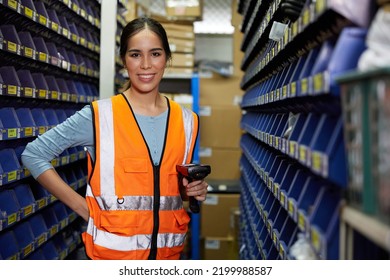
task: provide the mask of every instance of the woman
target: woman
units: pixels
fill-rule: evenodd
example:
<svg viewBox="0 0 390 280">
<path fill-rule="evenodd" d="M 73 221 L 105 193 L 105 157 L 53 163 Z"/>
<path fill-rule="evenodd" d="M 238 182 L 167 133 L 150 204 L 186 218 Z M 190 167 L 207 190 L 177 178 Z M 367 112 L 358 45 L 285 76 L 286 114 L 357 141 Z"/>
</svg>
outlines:
<svg viewBox="0 0 390 280">
<path fill-rule="evenodd" d="M 137 18 L 126 25 L 121 36 L 120 55 L 129 76 L 129 83 L 122 93 L 107 99 L 96 101 L 82 109 L 64 122 L 27 145 L 22 155 L 22 161 L 39 183 L 88 222 L 87 231 L 82 234 L 87 254 L 91 259 L 178 259 L 183 249 L 185 236 L 188 229 L 189 217 L 183 206 L 179 189 L 176 165 L 191 162 L 198 131 L 198 117 L 194 113 L 161 95 L 158 90 L 166 66 L 171 57 L 171 53 L 165 31 L 157 21 L 149 18 Z M 48 162 L 68 147 L 84 145 L 88 152 L 88 184 L 85 198 L 70 188 L 60 177 Z M 186 189 L 186 196 L 193 196 L 199 201 L 204 201 L 207 193 L 207 183 L 202 180 L 189 183 L 184 177 L 182 182 Z"/>
</svg>

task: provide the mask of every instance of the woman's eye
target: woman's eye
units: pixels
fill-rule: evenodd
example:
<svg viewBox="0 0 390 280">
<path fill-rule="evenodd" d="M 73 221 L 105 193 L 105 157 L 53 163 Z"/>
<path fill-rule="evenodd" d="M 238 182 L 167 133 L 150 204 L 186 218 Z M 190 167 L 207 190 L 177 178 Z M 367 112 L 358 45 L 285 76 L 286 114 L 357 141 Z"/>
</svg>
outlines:
<svg viewBox="0 0 390 280">
<path fill-rule="evenodd" d="M 154 52 L 153 54 L 152 52 L 152 56 L 153 56 L 157 57 L 161 55 L 162 54 L 158 52 Z"/>
<path fill-rule="evenodd" d="M 132 53 L 131 52 L 130 57 L 139 57 L 139 54 L 137 53 Z"/>
</svg>

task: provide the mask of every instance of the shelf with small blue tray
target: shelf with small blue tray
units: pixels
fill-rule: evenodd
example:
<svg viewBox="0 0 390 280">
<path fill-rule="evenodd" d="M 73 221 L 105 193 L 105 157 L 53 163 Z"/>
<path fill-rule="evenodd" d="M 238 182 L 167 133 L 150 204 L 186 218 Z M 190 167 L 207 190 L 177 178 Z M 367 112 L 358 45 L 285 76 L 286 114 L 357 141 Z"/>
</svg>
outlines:
<svg viewBox="0 0 390 280">
<path fill-rule="evenodd" d="M 35 213 L 37 209 L 36 204 L 36 202 L 33 194 L 29 185 L 24 183 L 14 185 L 13 189 L 18 200 L 20 207 L 20 219 L 24 219 Z"/>
<path fill-rule="evenodd" d="M 0 199 L 1 205 L 0 212 L 2 212 L 2 229 L 9 227 L 15 224 L 20 221 L 20 206 L 15 194 L 14 190 L 10 189 L 0 190 Z"/>
<path fill-rule="evenodd" d="M 36 213 L 36 214 L 32 216 L 27 220 L 30 224 L 32 232 L 33 232 L 35 243 L 37 248 L 43 245 L 48 239 L 48 229 L 44 220 L 41 213 Z"/>
<path fill-rule="evenodd" d="M 17 224 L 12 228 L 12 232 L 15 234 L 16 240 L 18 244 L 19 250 L 19 257 L 22 259 L 29 255 L 30 254 L 35 250 L 35 239 L 31 226 L 29 222 L 25 220 L 23 220 Z"/>
<path fill-rule="evenodd" d="M 7 231 L 5 232 L 0 232 L 0 253 L 1 257 L 5 260 L 16 260 L 20 259 L 20 255 L 19 246 L 14 232 L 12 231 Z"/>
<path fill-rule="evenodd" d="M 0 150 L 0 164 L 2 172 L 2 179 L 0 182 L 0 186 L 5 185 L 11 183 L 20 179 L 20 174 L 22 169 L 20 165 L 19 161 L 13 148 L 4 148 Z"/>
</svg>

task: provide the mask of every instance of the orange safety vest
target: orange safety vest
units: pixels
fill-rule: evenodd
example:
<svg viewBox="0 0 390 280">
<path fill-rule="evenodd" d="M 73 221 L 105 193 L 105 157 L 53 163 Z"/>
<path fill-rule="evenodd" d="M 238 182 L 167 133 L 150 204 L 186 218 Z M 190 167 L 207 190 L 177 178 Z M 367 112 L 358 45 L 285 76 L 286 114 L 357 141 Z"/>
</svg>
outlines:
<svg viewBox="0 0 390 280">
<path fill-rule="evenodd" d="M 94 124 L 95 150 L 95 161 L 88 160 L 88 175 L 89 181 L 87 185 L 86 198 L 90 213 L 87 229 L 82 235 L 87 254 L 92 259 L 178 259 L 183 249 L 190 218 L 183 205 L 179 190 L 178 179 L 176 165 L 191 162 L 198 133 L 198 116 L 188 109 L 170 100 L 168 102 L 168 115 L 161 161 L 159 166 L 154 166 L 149 150 L 130 105 L 122 93 L 107 99 L 92 102 Z"/>
</svg>

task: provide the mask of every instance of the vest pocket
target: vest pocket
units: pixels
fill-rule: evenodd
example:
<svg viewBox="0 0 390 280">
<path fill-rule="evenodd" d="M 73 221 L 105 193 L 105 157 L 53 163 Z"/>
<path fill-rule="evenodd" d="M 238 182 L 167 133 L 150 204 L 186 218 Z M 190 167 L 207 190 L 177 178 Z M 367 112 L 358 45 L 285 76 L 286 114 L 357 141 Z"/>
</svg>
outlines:
<svg viewBox="0 0 390 280">
<path fill-rule="evenodd" d="M 139 225 L 139 214 L 133 211 L 119 210 L 112 210 L 110 211 L 102 211 L 100 215 L 100 223 L 99 228 L 100 228 L 108 232 L 120 235 L 124 235 L 128 236 L 133 235 L 138 233 L 137 229 Z"/>
<path fill-rule="evenodd" d="M 188 226 L 190 219 L 190 218 L 185 209 L 179 209 L 181 210 L 173 211 L 174 216 L 176 220 L 176 226 L 178 230 L 178 232 L 184 233 L 188 230 Z"/>
<path fill-rule="evenodd" d="M 144 158 L 125 158 L 120 160 L 121 169 L 120 176 L 116 176 L 116 190 L 118 196 L 124 195 L 139 194 L 145 194 L 145 186 L 151 186 L 151 175 L 148 160 Z M 146 188 L 149 193 L 150 189 Z"/>
</svg>

